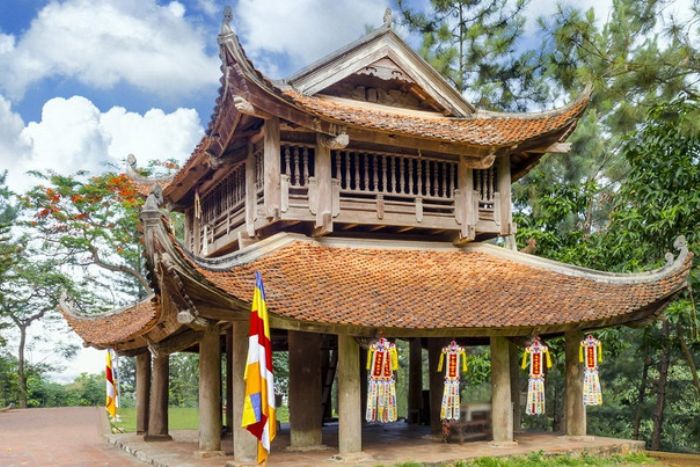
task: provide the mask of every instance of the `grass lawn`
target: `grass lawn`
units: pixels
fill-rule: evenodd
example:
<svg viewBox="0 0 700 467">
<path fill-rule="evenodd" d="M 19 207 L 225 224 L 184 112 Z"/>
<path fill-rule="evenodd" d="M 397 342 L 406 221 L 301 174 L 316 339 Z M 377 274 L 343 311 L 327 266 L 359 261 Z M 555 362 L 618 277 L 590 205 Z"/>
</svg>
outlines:
<svg viewBox="0 0 700 467">
<path fill-rule="evenodd" d="M 643 453 L 633 453 L 625 455 L 597 456 L 584 454 L 580 456 L 563 455 L 547 456 L 539 452 L 528 455 L 503 458 L 485 457 L 467 461 L 460 461 L 453 464 L 445 464 L 451 467 L 562 467 L 566 466 L 577 467 L 626 467 L 646 465 L 658 465 L 657 461 Z M 426 464 L 409 462 L 395 465 L 394 467 L 422 467 Z"/>
<path fill-rule="evenodd" d="M 198 408 L 187 408 L 171 407 L 168 412 L 169 430 L 194 430 L 198 429 Z M 114 423 L 117 427 L 125 432 L 132 432 L 136 431 L 136 413 L 135 408 L 122 408 L 118 410 L 121 422 Z M 277 417 L 280 422 L 288 422 L 288 409 L 285 405 L 277 408 Z"/>
</svg>

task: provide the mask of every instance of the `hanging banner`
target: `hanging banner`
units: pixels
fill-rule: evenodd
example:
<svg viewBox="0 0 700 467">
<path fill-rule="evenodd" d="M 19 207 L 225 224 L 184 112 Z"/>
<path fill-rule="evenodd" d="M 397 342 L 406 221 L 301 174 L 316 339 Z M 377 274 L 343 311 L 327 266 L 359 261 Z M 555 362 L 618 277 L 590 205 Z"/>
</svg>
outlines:
<svg viewBox="0 0 700 467">
<path fill-rule="evenodd" d="M 526 347 L 523 355 L 521 368 L 524 369 L 528 366 L 529 359 L 529 375 L 527 399 L 526 412 L 529 415 L 540 415 L 545 413 L 545 377 L 544 364 L 551 369 L 552 363 L 548 347 L 541 342 L 539 336 L 535 336 L 532 340 L 530 345 Z"/>
<path fill-rule="evenodd" d="M 599 378 L 599 365 L 602 361 L 602 343 L 591 335 L 589 335 L 580 343 L 579 354 L 579 361 L 584 364 L 583 402 L 585 406 L 593 406 L 602 405 L 602 393 Z"/>
<path fill-rule="evenodd" d="M 445 369 L 444 388 L 440 414 L 440 419 L 450 421 L 460 419 L 460 372 L 468 372 L 467 359 L 467 355 L 465 349 L 452 340 L 448 346 L 443 348 L 440 357 L 437 370 L 438 373 L 443 370 L 443 365 L 445 365 Z"/>
<path fill-rule="evenodd" d="M 366 421 L 385 423 L 397 421 L 396 391 L 394 371 L 398 370 L 398 356 L 395 345 L 382 337 L 377 341 L 369 346 L 367 354 L 368 386 L 367 398 Z"/>
</svg>

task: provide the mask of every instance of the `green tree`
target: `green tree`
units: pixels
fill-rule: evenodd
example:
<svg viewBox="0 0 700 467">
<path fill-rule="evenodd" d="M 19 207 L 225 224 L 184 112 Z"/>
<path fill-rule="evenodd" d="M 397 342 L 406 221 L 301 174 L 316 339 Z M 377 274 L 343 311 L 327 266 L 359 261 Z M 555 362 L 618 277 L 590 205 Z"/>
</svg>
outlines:
<svg viewBox="0 0 700 467">
<path fill-rule="evenodd" d="M 54 261 L 30 255 L 26 248 L 16 255 L 16 260 L 6 273 L 0 286 L 0 320 L 15 327 L 19 334 L 19 340 L 17 348 L 17 369 L 19 389 L 19 406 L 23 408 L 27 407 L 28 399 L 28 390 L 25 353 L 27 342 L 27 331 L 30 326 L 55 311 L 62 294 L 73 291 L 73 284 L 71 279 L 59 271 L 59 265 Z M 73 349 L 67 348 L 69 353 Z"/>
<path fill-rule="evenodd" d="M 107 173 L 87 179 L 84 171 L 71 176 L 34 174 L 44 179 L 46 183 L 31 189 L 23 199 L 26 207 L 35 211 L 35 215 L 28 224 L 42 241 L 45 253 L 61 260 L 65 265 L 76 267 L 112 294 L 104 299 L 112 307 L 115 303 L 132 301 L 134 297 L 145 297 L 151 287 L 144 271 L 138 227 L 138 216 L 143 199 L 130 179 L 124 174 Z"/>
<path fill-rule="evenodd" d="M 546 88 L 535 79 L 539 66 L 536 52 L 530 51 L 520 54 L 515 53 L 516 46 L 523 33 L 525 21 L 523 10 L 527 4 L 527 0 L 430 0 L 428 12 L 409 6 L 405 0 L 397 0 L 404 22 L 412 31 L 418 32 L 423 39 L 419 52 L 461 92 L 469 94 L 476 105 L 489 108 L 525 108 L 533 98 L 541 99 L 541 94 Z"/>
</svg>

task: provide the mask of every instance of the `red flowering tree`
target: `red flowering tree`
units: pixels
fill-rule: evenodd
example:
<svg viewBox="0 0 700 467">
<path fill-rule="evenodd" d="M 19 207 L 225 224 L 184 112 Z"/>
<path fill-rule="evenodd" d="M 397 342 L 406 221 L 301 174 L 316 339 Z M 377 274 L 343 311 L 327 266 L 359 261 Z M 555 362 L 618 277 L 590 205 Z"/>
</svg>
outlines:
<svg viewBox="0 0 700 467">
<path fill-rule="evenodd" d="M 23 198 L 24 205 L 33 215 L 26 220 L 32 231 L 37 233 L 45 254 L 58 259 L 65 265 L 79 267 L 91 282 L 98 281 L 112 292 L 111 302 L 145 296 L 150 286 L 144 272 L 138 228 L 138 214 L 144 199 L 128 177 L 123 174 L 109 173 L 87 178 L 85 173 L 80 172 L 70 176 L 35 174 L 43 179 L 43 183 L 30 190 Z"/>
</svg>

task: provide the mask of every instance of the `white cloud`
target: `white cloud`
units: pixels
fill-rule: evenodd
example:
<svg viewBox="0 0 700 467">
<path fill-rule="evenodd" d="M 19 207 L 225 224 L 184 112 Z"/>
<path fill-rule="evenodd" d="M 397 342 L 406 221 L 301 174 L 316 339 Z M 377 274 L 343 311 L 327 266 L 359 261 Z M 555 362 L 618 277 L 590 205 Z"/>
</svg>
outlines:
<svg viewBox="0 0 700 467">
<path fill-rule="evenodd" d="M 114 107 L 103 113 L 89 100 L 79 96 L 51 99 L 44 104 L 40 121 L 27 124 L 13 111 L 8 101 L 0 95 L 0 169 L 9 169 L 8 182 L 13 189 L 22 191 L 37 181 L 26 175 L 27 170 L 51 170 L 61 173 L 70 173 L 80 170 L 88 170 L 95 173 L 105 170 L 105 162 L 119 163 L 130 153 L 135 153 L 144 164 L 147 160 L 173 158 L 180 161 L 185 160 L 198 142 L 203 132 L 198 113 L 193 109 L 181 108 L 167 114 L 159 109 L 152 109 L 143 115 L 128 111 L 121 107 Z"/>
<path fill-rule="evenodd" d="M 219 58 L 205 54 L 205 42 L 214 40 L 192 26 L 185 17 L 185 6 L 175 1 L 161 7 L 153 0 L 107 0 L 96 2 L 89 0 L 68 0 L 61 3 L 53 1 L 41 9 L 27 31 L 18 38 L 0 33 L 0 89 L 13 99 L 20 99 L 29 86 L 48 77 L 59 76 L 67 77 L 98 88 L 109 88 L 122 81 L 143 90 L 163 96 L 178 96 L 216 85 L 219 74 Z"/>
<path fill-rule="evenodd" d="M 240 0 L 234 11 L 234 16 L 244 40 L 247 51 L 255 58 L 263 51 L 285 54 L 300 66 L 307 64 L 342 46 L 359 38 L 364 34 L 366 26 L 377 27 L 382 23 L 383 13 L 388 5 L 388 0 L 357 0 L 350 2 L 339 2 L 323 0 L 301 0 L 292 2 L 287 0 Z"/>
<path fill-rule="evenodd" d="M 207 15 L 211 17 L 215 17 L 223 12 L 223 7 L 220 6 L 217 1 L 213 0 L 197 0 L 197 5 L 196 3 L 198 9 L 203 12 Z"/>
</svg>

